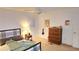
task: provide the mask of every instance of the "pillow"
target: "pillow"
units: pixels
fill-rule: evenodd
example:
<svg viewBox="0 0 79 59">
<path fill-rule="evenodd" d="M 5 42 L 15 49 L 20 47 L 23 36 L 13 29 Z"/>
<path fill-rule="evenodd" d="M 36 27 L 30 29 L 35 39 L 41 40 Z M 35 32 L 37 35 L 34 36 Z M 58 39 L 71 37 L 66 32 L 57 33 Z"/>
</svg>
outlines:
<svg viewBox="0 0 79 59">
<path fill-rule="evenodd" d="M 17 41 L 24 39 L 23 38 L 23 37 L 19 35 L 20 36 L 14 36 L 12 39 L 12 40 Z"/>
</svg>

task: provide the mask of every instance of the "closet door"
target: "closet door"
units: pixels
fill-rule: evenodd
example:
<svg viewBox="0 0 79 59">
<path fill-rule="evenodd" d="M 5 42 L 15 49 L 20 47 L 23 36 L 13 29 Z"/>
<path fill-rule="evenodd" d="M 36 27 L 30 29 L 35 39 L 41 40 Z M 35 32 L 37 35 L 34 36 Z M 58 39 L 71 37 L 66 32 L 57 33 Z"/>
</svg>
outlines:
<svg viewBox="0 0 79 59">
<path fill-rule="evenodd" d="M 76 48 L 79 48 L 79 19 L 78 21 L 79 17 L 78 16 L 74 16 L 76 17 L 72 19 L 74 19 L 73 22 L 73 42 L 72 46 Z"/>
<path fill-rule="evenodd" d="M 65 44 L 72 46 L 73 38 L 73 31 L 71 26 L 70 25 L 68 26 L 64 26 L 63 28 L 62 39 L 62 43 Z"/>
</svg>

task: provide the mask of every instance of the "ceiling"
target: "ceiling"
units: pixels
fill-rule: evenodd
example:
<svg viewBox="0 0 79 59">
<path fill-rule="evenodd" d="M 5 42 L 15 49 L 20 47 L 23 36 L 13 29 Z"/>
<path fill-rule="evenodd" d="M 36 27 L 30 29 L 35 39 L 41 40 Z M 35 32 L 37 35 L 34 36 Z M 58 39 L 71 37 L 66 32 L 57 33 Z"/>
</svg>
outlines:
<svg viewBox="0 0 79 59">
<path fill-rule="evenodd" d="M 2 10 L 6 11 L 6 10 L 10 11 L 23 12 L 35 14 L 39 14 L 43 12 L 47 12 L 59 10 L 57 11 L 70 11 L 74 12 L 75 11 L 76 12 L 77 11 L 78 13 L 79 9 L 79 8 L 75 7 L 76 8 L 72 7 L 0 7 L 0 10 L 4 11 Z"/>
<path fill-rule="evenodd" d="M 0 9 L 4 9 L 9 11 L 13 11 L 22 12 L 32 13 L 36 13 L 36 14 L 40 13 L 40 9 L 39 8 L 31 7 L 2 7 L 4 8 L 0 8 Z"/>
</svg>

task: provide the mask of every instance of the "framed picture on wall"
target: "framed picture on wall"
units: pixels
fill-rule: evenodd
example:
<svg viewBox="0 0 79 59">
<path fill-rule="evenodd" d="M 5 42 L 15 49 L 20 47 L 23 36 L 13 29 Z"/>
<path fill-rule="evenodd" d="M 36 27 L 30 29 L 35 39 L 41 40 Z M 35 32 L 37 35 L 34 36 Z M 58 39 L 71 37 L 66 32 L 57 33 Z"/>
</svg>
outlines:
<svg viewBox="0 0 79 59">
<path fill-rule="evenodd" d="M 50 27 L 50 20 L 48 19 L 46 20 L 45 21 L 45 27 Z"/>
<path fill-rule="evenodd" d="M 70 25 L 70 20 L 65 20 L 65 25 Z"/>
</svg>

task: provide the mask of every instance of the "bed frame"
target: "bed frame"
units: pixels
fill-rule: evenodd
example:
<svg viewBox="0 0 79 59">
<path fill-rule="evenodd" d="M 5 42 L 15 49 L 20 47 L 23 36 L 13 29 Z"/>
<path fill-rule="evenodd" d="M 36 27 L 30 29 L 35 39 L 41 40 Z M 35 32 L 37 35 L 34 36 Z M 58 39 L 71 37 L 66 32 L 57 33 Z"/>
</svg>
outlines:
<svg viewBox="0 0 79 59">
<path fill-rule="evenodd" d="M 1 38 L 3 39 L 3 38 L 9 38 L 14 36 L 17 36 L 17 31 L 19 33 L 19 35 L 21 35 L 21 29 L 20 28 L 16 28 L 16 29 L 7 29 L 7 30 L 0 30 L 0 36 L 1 36 Z M 8 35 L 9 37 L 6 36 Z M 10 31 L 11 33 L 9 33 Z M 11 34 L 10 36 L 9 34 Z M 13 35 L 11 36 L 11 35 Z"/>
<path fill-rule="evenodd" d="M 16 28 L 16 29 L 7 29 L 7 30 L 0 30 L 0 36 L 1 38 L 0 39 L 3 39 L 3 38 L 12 38 L 12 37 L 17 36 L 17 30 L 19 32 L 19 35 L 21 35 L 21 28 Z M 35 45 L 31 46 L 28 48 L 22 51 L 27 51 L 29 49 L 35 46 L 40 45 L 40 51 L 41 51 L 41 42 L 36 43 Z M 10 33 L 8 33 L 9 31 Z M 11 35 L 8 35 L 11 34 Z M 6 32 L 7 32 L 7 33 Z M 2 37 L 1 36 L 2 36 Z"/>
<path fill-rule="evenodd" d="M 31 46 L 28 48 L 22 51 L 25 51 L 31 48 L 40 44 L 40 52 L 41 50 L 41 42 L 36 43 L 35 45 Z"/>
<path fill-rule="evenodd" d="M 12 29 L 0 30 L 0 32 L 10 31 L 19 30 L 21 35 L 21 29 L 19 28 L 15 28 L 17 29 Z"/>
</svg>

